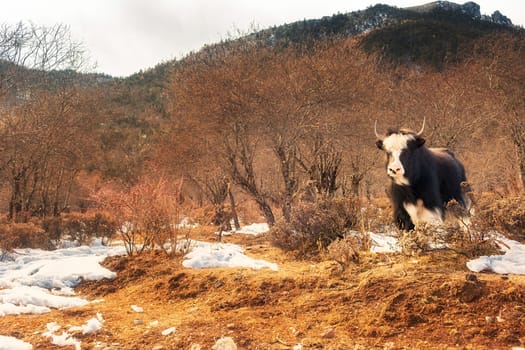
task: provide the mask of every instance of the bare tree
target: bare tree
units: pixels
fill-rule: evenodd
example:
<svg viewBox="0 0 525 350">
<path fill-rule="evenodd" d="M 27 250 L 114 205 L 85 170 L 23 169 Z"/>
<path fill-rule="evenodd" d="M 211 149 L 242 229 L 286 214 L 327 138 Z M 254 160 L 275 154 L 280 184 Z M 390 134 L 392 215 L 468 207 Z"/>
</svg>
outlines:
<svg viewBox="0 0 525 350">
<path fill-rule="evenodd" d="M 269 203 L 269 196 L 263 192 L 257 184 L 254 167 L 255 145 L 250 140 L 246 130 L 246 126 L 241 123 L 235 123 L 233 129 L 231 139 L 225 139 L 226 158 L 228 166 L 228 170 L 234 182 L 254 198 L 268 225 L 273 226 L 275 223 L 275 217 Z"/>
<path fill-rule="evenodd" d="M 232 218 L 236 229 L 240 229 L 239 220 L 237 214 L 235 200 L 231 188 L 231 183 L 227 177 L 223 175 L 215 175 L 205 179 L 205 192 L 210 202 L 213 204 L 215 213 L 212 222 L 219 226 L 219 234 L 218 239 L 221 240 L 223 231 L 228 231 L 232 230 L 231 223 Z M 229 213 L 225 207 L 225 202 L 228 198 L 230 206 Z"/>
<path fill-rule="evenodd" d="M 324 198 L 333 198 L 335 192 L 339 189 L 338 178 L 341 170 L 342 152 L 336 149 L 332 142 L 327 142 L 323 135 L 318 133 L 312 139 L 311 150 L 307 156 L 301 155 L 298 160 L 301 164 L 301 168 L 308 174 L 309 181 L 306 190 L 311 191 L 313 186 L 314 191 L 311 195 L 317 196 L 320 195 Z"/>
<path fill-rule="evenodd" d="M 284 190 L 281 195 L 281 205 L 283 217 L 286 221 L 290 221 L 291 210 L 295 194 L 297 193 L 299 186 L 297 162 L 297 144 L 291 142 L 281 135 L 275 135 L 274 139 L 273 149 L 278 160 L 284 185 Z"/>
<path fill-rule="evenodd" d="M 359 197 L 362 184 L 363 180 L 365 180 L 370 171 L 377 166 L 377 162 L 373 161 L 367 156 L 365 152 L 361 152 L 353 155 L 350 160 L 350 173 L 345 179 L 343 186 L 343 194 L 351 193 L 354 197 Z M 348 186 L 346 182 L 347 177 L 350 181 L 350 191 L 348 190 Z"/>
<path fill-rule="evenodd" d="M 28 25 L 21 22 L 14 26 L 4 25 L 0 26 L 0 58 L 3 62 L 0 72 L 0 95 L 2 102 L 0 132 L 4 137 L 0 141 L 0 174 L 9 186 L 9 217 L 19 220 L 19 213 L 48 215 L 53 214 L 57 215 L 69 206 L 69 196 L 74 179 L 79 170 L 86 149 L 82 149 L 82 134 L 88 120 L 84 118 L 79 111 L 80 99 L 77 88 L 65 75 L 49 75 L 43 70 L 70 69 L 80 69 L 87 64 L 86 52 L 82 44 L 72 41 L 68 26 L 39 27 L 32 24 Z"/>
<path fill-rule="evenodd" d="M 2 168 L 0 174 L 10 189 L 9 216 L 14 219 L 22 212 L 44 216 L 49 215 L 57 215 L 70 206 L 70 196 L 77 173 L 87 165 L 92 137 L 85 131 L 93 129 L 92 121 L 78 110 L 79 98 L 78 93 L 68 88 L 61 91 L 33 92 L 32 99 L 20 107 L 11 109 L 9 113 L 3 116 L 2 131 L 5 136 L 0 141 Z"/>
<path fill-rule="evenodd" d="M 518 173 L 516 177 L 519 179 L 521 189 L 525 190 L 525 128 L 523 118 L 525 114 L 525 68 L 522 63 L 525 59 L 525 40 L 523 35 L 518 35 L 514 33 L 507 33 L 493 37 L 483 43 L 488 46 L 493 56 L 485 60 L 486 64 L 482 72 L 485 81 L 484 84 L 494 97 L 492 97 L 492 104 L 503 107 L 498 112 L 496 120 L 501 124 L 504 134 L 512 143 L 515 148 L 515 161 L 517 165 Z"/>
<path fill-rule="evenodd" d="M 345 45 L 336 48 L 329 45 L 303 51 L 299 48 L 268 48 L 246 41 L 215 49 L 211 48 L 189 59 L 191 63 L 175 70 L 173 76 L 173 106 L 172 110 L 173 124 L 178 126 L 170 140 L 178 140 L 182 145 L 169 147 L 181 150 L 188 149 L 188 159 L 197 159 L 201 156 L 209 164 L 213 157 L 217 158 L 220 140 L 227 141 L 222 143 L 226 160 L 224 169 L 228 171 L 233 182 L 252 196 L 268 219 L 273 223 L 270 200 L 281 208 L 284 219 L 288 219 L 292 205 L 305 182 L 312 183 L 310 177 L 315 177 L 318 190 L 332 196 L 338 186 L 336 181 L 341 169 L 342 151 L 324 146 L 313 154 L 309 149 L 315 148 L 316 134 L 334 137 L 342 135 L 336 117 L 344 113 L 332 114 L 333 108 L 354 108 L 358 103 L 365 107 L 366 95 L 372 88 L 374 81 L 363 75 L 358 66 L 367 58 Z M 193 130 L 191 141 L 182 143 L 189 130 Z"/>
<path fill-rule="evenodd" d="M 4 24 L 0 25 L 0 60 L 28 68 L 48 71 L 69 69 L 78 71 L 86 67 L 88 60 L 87 51 L 83 43 L 74 41 L 71 36 L 69 27 L 63 24 L 57 24 L 49 27 L 43 26 L 38 26 L 32 23 L 28 24 L 21 22 L 14 25 Z"/>
<path fill-rule="evenodd" d="M 524 109 L 519 115 L 517 110 L 512 111 L 509 117 L 509 129 L 512 141 L 516 148 L 516 157 L 518 162 L 519 172 L 518 176 L 521 186 L 522 191 L 525 190 L 525 126 L 523 122 L 523 115 Z"/>
</svg>

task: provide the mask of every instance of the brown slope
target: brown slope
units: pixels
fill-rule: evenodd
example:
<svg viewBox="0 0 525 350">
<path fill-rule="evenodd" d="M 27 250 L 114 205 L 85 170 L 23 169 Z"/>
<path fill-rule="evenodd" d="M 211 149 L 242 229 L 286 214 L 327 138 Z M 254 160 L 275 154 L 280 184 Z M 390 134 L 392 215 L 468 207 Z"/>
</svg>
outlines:
<svg viewBox="0 0 525 350">
<path fill-rule="evenodd" d="M 98 342 L 101 349 L 151 349 L 157 346 L 166 349 L 189 349 L 192 344 L 200 344 L 203 349 L 209 349 L 220 336 L 231 336 L 240 349 L 290 349 L 299 343 L 306 349 L 506 349 L 525 344 L 525 277 L 468 273 L 462 259 L 447 253 L 437 253 L 416 259 L 392 255 L 366 255 L 361 263 L 341 273 L 333 262 L 299 262 L 290 259 L 280 251 L 268 245 L 262 237 L 232 236 L 224 239 L 242 243 L 252 256 L 278 262 L 280 270 L 222 269 L 189 270 L 182 267 L 180 258 L 168 260 L 160 252 L 131 259 L 124 257 L 107 259 L 105 265 L 119 273 L 115 280 L 83 283 L 77 291 L 91 299 L 104 298 L 104 302 L 92 304 L 84 308 L 55 311 L 47 315 L 11 316 L 0 319 L 4 334 L 17 336 L 31 342 L 36 349 L 54 349 L 42 335 L 47 322 L 55 321 L 67 329 L 66 325 L 81 325 L 100 311 L 105 320 L 104 328 L 90 335 L 76 334 L 84 348 L 95 348 Z M 176 326 L 176 331 L 168 336 L 161 335 L 161 330 Z M 130 308 L 134 304 L 144 308 L 144 313 L 136 313 Z"/>
</svg>

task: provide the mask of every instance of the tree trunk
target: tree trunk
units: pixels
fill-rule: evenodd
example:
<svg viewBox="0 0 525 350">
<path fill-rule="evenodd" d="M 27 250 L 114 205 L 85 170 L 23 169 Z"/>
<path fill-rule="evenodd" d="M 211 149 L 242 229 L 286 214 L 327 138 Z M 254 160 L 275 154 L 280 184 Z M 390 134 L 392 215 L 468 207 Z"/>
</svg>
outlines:
<svg viewBox="0 0 525 350">
<path fill-rule="evenodd" d="M 20 214 L 23 207 L 22 192 L 21 183 L 23 175 L 18 174 L 13 177 L 13 184 L 11 196 L 9 204 L 9 220 L 17 221 L 19 212 Z"/>
<path fill-rule="evenodd" d="M 269 226 L 273 226 L 276 222 L 272 211 L 265 197 L 257 186 L 253 163 L 254 155 L 254 147 L 250 142 L 245 130 L 245 125 L 238 123 L 233 127 L 234 137 L 233 143 L 229 143 L 227 138 L 225 143 L 226 159 L 228 163 L 228 171 L 233 181 L 244 190 L 253 197 L 266 220 Z"/>
<path fill-rule="evenodd" d="M 231 214 L 234 221 L 234 225 L 237 231 L 238 230 L 240 229 L 240 225 L 237 212 L 236 210 L 236 206 L 233 194 L 231 190 L 231 184 L 232 183 L 228 182 L 228 195 L 230 203 L 231 210 Z"/>
<path fill-rule="evenodd" d="M 271 208 L 267 202 L 263 197 L 259 196 L 256 198 L 256 202 L 264 216 L 266 221 L 270 227 L 274 226 L 275 224 L 275 218 Z"/>
<path fill-rule="evenodd" d="M 519 176 L 519 183 L 522 190 L 525 190 L 525 127 L 524 127 L 521 119 L 516 112 L 513 117 L 510 128 L 512 139 L 514 144 L 516 148 L 516 153 L 519 171 L 518 178 Z"/>
<path fill-rule="evenodd" d="M 59 196 L 62 184 L 62 182 L 64 171 L 63 167 L 61 167 L 59 171 L 58 177 L 56 181 L 55 191 L 53 201 L 53 216 L 57 216 L 60 214 L 59 205 Z"/>
<path fill-rule="evenodd" d="M 291 218 L 292 203 L 290 202 L 292 201 L 287 198 L 286 198 L 282 206 L 282 213 L 284 218 L 286 222 L 290 222 Z"/>
<path fill-rule="evenodd" d="M 517 148 L 517 153 L 519 169 L 519 183 L 521 187 L 521 190 L 524 191 L 525 189 L 525 144 L 516 144 Z"/>
<path fill-rule="evenodd" d="M 359 197 L 359 191 L 360 183 L 360 179 L 358 179 L 352 178 L 351 187 L 352 193 L 356 198 Z"/>
</svg>

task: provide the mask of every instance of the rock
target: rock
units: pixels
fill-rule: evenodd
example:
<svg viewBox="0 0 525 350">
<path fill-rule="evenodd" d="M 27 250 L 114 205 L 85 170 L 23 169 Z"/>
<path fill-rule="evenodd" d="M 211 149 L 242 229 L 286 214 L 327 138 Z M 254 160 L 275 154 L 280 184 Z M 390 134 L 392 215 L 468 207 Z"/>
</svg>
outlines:
<svg viewBox="0 0 525 350">
<path fill-rule="evenodd" d="M 107 344 L 99 342 L 98 342 L 93 346 L 93 350 L 101 350 L 107 347 Z"/>
<path fill-rule="evenodd" d="M 323 338 L 328 338 L 328 339 L 336 337 L 335 336 L 335 330 L 332 328 L 328 329 L 320 336 Z"/>
<path fill-rule="evenodd" d="M 110 345 L 107 344 L 102 342 L 98 342 L 93 346 L 93 350 L 114 350 L 121 349 L 120 343 L 113 343 Z"/>
<path fill-rule="evenodd" d="M 466 274 L 465 278 L 466 278 L 467 281 L 477 282 L 478 280 L 477 276 L 474 274 Z"/>
<path fill-rule="evenodd" d="M 136 305 L 131 305 L 131 309 L 136 312 L 138 313 L 142 313 L 144 311 L 143 308 Z"/>
<path fill-rule="evenodd" d="M 135 325 L 141 325 L 145 322 L 143 320 L 139 319 L 135 319 L 134 322 Z"/>
<path fill-rule="evenodd" d="M 220 337 L 222 338 L 218 339 L 212 348 L 214 350 L 237 350 L 237 347 L 235 343 L 231 337 Z"/>
<path fill-rule="evenodd" d="M 496 11 L 492 14 L 491 18 L 493 22 L 499 24 L 503 25 L 510 26 L 512 25 L 512 21 L 507 17 L 502 14 L 501 12 L 497 11 Z"/>
<path fill-rule="evenodd" d="M 298 330 L 294 327 L 290 327 L 290 330 L 292 334 L 296 337 L 300 337 L 305 335 L 304 334 L 302 331 Z"/>
<path fill-rule="evenodd" d="M 162 331 L 161 333 L 163 336 L 167 336 L 173 333 L 174 331 L 175 333 L 176 327 L 171 327 L 169 328 L 168 328 Z"/>
<path fill-rule="evenodd" d="M 469 15 L 474 18 L 481 18 L 480 7 L 477 3 L 473 2 L 466 2 L 465 4 L 461 5 L 461 8 L 463 12 Z"/>
<path fill-rule="evenodd" d="M 199 307 L 195 307 L 197 306 L 193 307 L 192 307 L 187 310 L 188 313 L 194 313 L 199 311 Z"/>
<path fill-rule="evenodd" d="M 459 290 L 457 295 L 462 302 L 469 303 L 477 301 L 487 293 L 487 291 L 484 283 L 478 280 L 476 282 L 466 280 L 468 281 L 463 282 Z"/>
</svg>

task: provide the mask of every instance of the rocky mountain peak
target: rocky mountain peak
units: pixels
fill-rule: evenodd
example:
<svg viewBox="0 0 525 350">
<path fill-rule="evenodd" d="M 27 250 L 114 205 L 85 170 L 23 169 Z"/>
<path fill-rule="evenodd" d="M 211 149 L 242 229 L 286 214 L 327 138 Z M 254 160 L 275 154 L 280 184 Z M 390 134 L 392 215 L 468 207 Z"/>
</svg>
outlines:
<svg viewBox="0 0 525 350">
<path fill-rule="evenodd" d="M 436 1 L 422 5 L 405 8 L 408 10 L 419 12 L 429 12 L 437 10 L 447 11 L 451 11 L 455 12 L 459 11 L 475 19 L 477 19 L 496 23 L 498 24 L 511 26 L 512 22 L 509 18 L 504 15 L 499 11 L 495 11 L 492 15 L 482 15 L 480 9 L 480 5 L 474 2 L 470 1 L 465 3 L 461 5 L 453 2 L 447 1 Z"/>
</svg>

